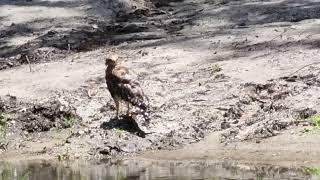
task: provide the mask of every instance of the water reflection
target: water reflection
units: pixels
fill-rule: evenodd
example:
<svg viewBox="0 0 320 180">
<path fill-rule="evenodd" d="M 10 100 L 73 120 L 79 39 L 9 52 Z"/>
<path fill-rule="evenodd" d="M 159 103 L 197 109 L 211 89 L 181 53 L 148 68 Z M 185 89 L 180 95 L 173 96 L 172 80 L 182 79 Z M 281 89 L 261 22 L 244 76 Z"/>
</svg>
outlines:
<svg viewBox="0 0 320 180">
<path fill-rule="evenodd" d="M 147 161 L 131 161 L 124 161 L 117 164 L 111 165 L 102 164 L 98 165 L 85 165 L 66 163 L 51 163 L 43 161 L 33 162 L 0 163 L 0 180 L 110 180 L 169 180 L 173 179 L 180 180 L 209 179 L 319 179 L 317 168 L 303 168 L 305 167 L 294 168 L 265 165 L 260 165 L 240 164 L 232 162 L 177 162 L 159 161 L 155 162 Z"/>
</svg>

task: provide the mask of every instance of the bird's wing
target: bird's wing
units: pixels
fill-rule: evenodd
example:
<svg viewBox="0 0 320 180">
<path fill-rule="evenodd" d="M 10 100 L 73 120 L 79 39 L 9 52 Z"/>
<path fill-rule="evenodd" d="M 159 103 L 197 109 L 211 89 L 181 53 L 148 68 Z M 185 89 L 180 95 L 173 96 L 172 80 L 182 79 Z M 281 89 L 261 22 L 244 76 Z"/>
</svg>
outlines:
<svg viewBox="0 0 320 180">
<path fill-rule="evenodd" d="M 125 78 L 119 78 L 120 81 L 116 84 L 117 88 L 119 91 L 118 92 L 121 98 L 122 99 L 126 101 L 131 103 L 132 105 L 137 106 L 142 109 L 147 109 L 148 106 L 147 102 L 148 98 L 145 95 L 140 85 L 137 81 Z"/>
</svg>

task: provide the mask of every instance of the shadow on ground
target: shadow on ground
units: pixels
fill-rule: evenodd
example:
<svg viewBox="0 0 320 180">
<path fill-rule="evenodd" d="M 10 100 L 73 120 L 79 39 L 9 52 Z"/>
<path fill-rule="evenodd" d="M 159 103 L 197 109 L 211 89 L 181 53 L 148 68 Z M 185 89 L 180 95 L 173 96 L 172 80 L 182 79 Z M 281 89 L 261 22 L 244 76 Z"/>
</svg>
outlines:
<svg viewBox="0 0 320 180">
<path fill-rule="evenodd" d="M 245 3 L 237 1 L 233 1 L 227 5 L 227 7 L 220 11 L 213 13 L 207 13 L 203 16 L 207 17 L 211 17 L 218 16 L 227 17 L 229 21 L 241 26 L 252 25 L 260 25 L 269 23 L 282 22 L 298 22 L 303 20 L 312 19 L 318 19 L 320 16 L 320 2 L 309 0 L 304 1 L 296 0 L 287 0 L 283 1 L 279 1 L 263 2 L 265 1 Z"/>
<path fill-rule="evenodd" d="M 54 7 L 64 7 L 71 8 L 76 6 L 80 3 L 76 3 L 71 1 L 62 1 L 64 0 L 56 1 L 45 1 L 27 0 L 3 0 L 0 2 L 0 6 L 7 5 L 24 6 L 37 6 Z"/>
<path fill-rule="evenodd" d="M 265 41 L 254 44 L 248 42 L 245 38 L 240 43 L 240 35 L 245 34 L 253 28 L 258 28 L 262 26 L 269 27 L 275 27 L 284 26 L 287 28 L 304 20 L 320 19 L 320 2 L 313 1 L 309 0 L 305 1 L 292 0 L 265 2 L 266 1 L 250 2 L 231 0 L 224 0 L 222 4 L 215 1 L 195 2 L 177 2 L 172 4 L 166 3 L 158 8 L 167 13 L 164 15 L 170 14 L 170 19 L 161 15 L 153 18 L 154 19 L 162 17 L 161 21 L 168 22 L 164 29 L 170 35 L 171 29 L 175 38 L 166 39 L 162 39 L 155 41 L 143 43 L 136 48 L 160 46 L 168 44 L 174 44 L 178 46 L 184 47 L 194 41 L 201 41 L 202 38 L 207 37 L 229 36 L 234 33 L 229 31 L 234 31 L 240 34 L 234 42 L 221 42 L 219 45 L 222 49 L 234 51 L 236 57 L 248 56 L 256 52 L 267 49 L 278 50 L 285 47 L 298 46 L 309 48 L 318 48 L 320 43 L 320 39 L 311 38 L 303 40 L 293 40 L 281 39 L 281 37 L 270 37 L 270 40 Z M 178 32 L 188 26 L 195 27 L 204 22 L 202 21 L 217 22 L 221 21 L 228 22 L 225 26 L 209 26 L 213 28 L 206 29 L 207 32 L 201 32 L 200 35 L 184 35 Z M 226 57 L 219 57 L 223 59 L 229 59 Z M 280 39 L 280 42 L 273 41 Z M 203 4 L 212 4 L 207 6 Z M 281 23 L 280 25 L 274 23 Z M 310 32 L 314 34 L 316 32 Z"/>
<path fill-rule="evenodd" d="M 102 123 L 100 127 L 103 129 L 109 129 L 107 130 L 114 129 L 118 129 L 126 131 L 136 135 L 140 137 L 145 138 L 146 134 L 139 126 L 135 120 L 130 116 L 122 115 L 119 119 L 115 118 L 112 118 L 107 122 Z"/>
<path fill-rule="evenodd" d="M 280 22 L 296 23 L 303 20 L 320 18 L 320 2 L 308 0 L 304 1 L 292 0 L 265 2 L 249 2 L 230 0 L 225 0 L 224 3 L 214 3 L 210 1 L 185 2 L 182 0 L 175 0 L 163 1 L 153 0 L 151 7 L 131 9 L 129 10 L 125 8 L 118 10 L 111 21 L 102 21 L 87 14 L 87 17 L 74 17 L 80 19 L 86 23 L 76 28 L 70 28 L 66 30 L 56 30 L 54 26 L 38 29 L 34 28 L 33 24 L 41 22 L 50 24 L 50 21 L 54 21 L 53 25 L 59 25 L 59 21 L 66 22 L 70 20 L 61 18 L 55 19 L 38 19 L 34 21 L 21 24 L 14 24 L 0 30 L 0 56 L 5 62 L 12 61 L 9 65 L 7 64 L 1 68 L 0 62 L 0 70 L 18 64 L 37 62 L 55 60 L 48 54 L 57 54 L 64 55 L 70 52 L 79 52 L 92 50 L 107 45 L 118 45 L 124 42 L 128 43 L 140 41 L 145 43 L 140 47 L 157 46 L 174 43 L 178 46 L 184 45 L 186 41 L 203 38 L 205 36 L 213 37 L 218 36 L 228 36 L 228 30 L 243 29 L 256 25 L 265 25 Z M 181 32 L 185 27 L 197 25 L 202 19 L 225 20 L 231 23 L 227 26 L 214 30 L 209 34 L 196 36 L 185 35 Z M 1 1 L 0 6 L 11 4 L 18 6 L 32 6 L 65 7 L 70 8 L 75 7 L 80 4 L 64 1 L 20 1 Z M 263 43 L 251 45 L 246 44 L 240 47 L 234 47 L 234 44 L 224 43 L 223 48 L 239 51 L 245 51 L 242 55 L 247 56 L 251 53 L 258 51 L 266 46 L 276 46 L 273 48 L 281 48 L 282 44 L 275 44 L 267 42 Z M 33 40 L 17 46 L 8 44 L 12 38 L 17 36 L 37 36 Z M 299 41 L 288 42 L 292 45 L 319 47 L 320 41 L 316 39 L 306 41 L 302 43 Z M 113 7 L 118 1 L 105 2 L 105 7 Z M 96 6 L 101 2 L 90 0 L 92 7 Z M 51 48 L 44 51 L 40 48 Z M 219 8 L 222 4 L 224 8 Z M 28 56 L 29 60 L 25 57 Z"/>
</svg>

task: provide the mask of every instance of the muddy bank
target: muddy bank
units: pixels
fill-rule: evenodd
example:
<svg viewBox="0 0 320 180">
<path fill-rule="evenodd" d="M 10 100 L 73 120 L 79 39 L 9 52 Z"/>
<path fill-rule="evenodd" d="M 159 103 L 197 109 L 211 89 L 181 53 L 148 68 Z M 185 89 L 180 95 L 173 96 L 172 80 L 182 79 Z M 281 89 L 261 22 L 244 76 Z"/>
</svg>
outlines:
<svg viewBox="0 0 320 180">
<path fill-rule="evenodd" d="M 315 95 L 319 87 L 319 68 L 309 68 L 305 75 L 286 77 L 282 77 L 278 79 L 269 80 L 266 84 L 247 83 L 241 86 L 239 96 L 236 103 L 230 109 L 225 109 L 226 113 L 223 115 L 227 119 L 220 125 L 224 129 L 230 129 L 223 133 L 222 136 L 221 142 L 230 141 L 239 141 L 255 139 L 258 143 L 260 138 L 261 139 L 278 135 L 282 130 L 287 129 L 291 126 L 306 126 L 311 125 L 307 119 L 318 113 L 319 107 L 319 101 L 312 98 L 305 98 L 306 94 Z"/>
<path fill-rule="evenodd" d="M 32 21 L 33 27 L 27 27 L 21 18 L 20 24 L 4 17 L 6 24 L 5 29 L 1 29 L 1 67 L 6 70 L 0 71 L 1 121 L 5 122 L 1 159 L 47 158 L 65 160 L 72 159 L 99 160 L 114 159 L 125 156 L 135 156 L 147 151 L 176 150 L 191 144 L 202 142 L 214 132 L 215 138 L 214 144 L 221 150 L 207 152 L 209 158 L 237 158 L 253 160 L 259 160 L 267 150 L 260 148 L 272 145 L 271 139 L 278 137 L 294 137 L 287 141 L 310 147 L 309 153 L 318 154 L 316 142 L 310 140 L 317 138 L 317 131 L 312 131 L 311 118 L 320 111 L 319 94 L 319 66 L 315 63 L 293 74 L 291 73 L 309 63 L 317 62 L 319 58 L 316 30 L 319 24 L 318 13 L 299 14 L 304 6 L 310 8 L 311 2 L 302 2 L 298 7 L 294 1 L 282 2 L 276 0 L 272 3 L 243 1 L 228 1 L 215 3 L 206 1 L 153 1 L 149 4 L 136 1 L 132 4 L 125 4 L 115 11 L 109 14 L 89 16 L 102 1 L 81 1 L 80 9 L 62 8 L 58 2 L 59 9 L 53 9 L 48 5 L 42 5 L 58 14 L 63 11 L 58 18 L 48 17 L 55 20 Z M 151 109 L 150 122 L 146 123 L 140 116 L 132 118 L 123 116 L 120 120 L 114 119 L 114 106 L 104 81 L 104 58 L 110 53 L 118 54 L 139 81 L 150 99 Z M 11 7 L 15 11 L 19 12 L 21 5 L 32 9 L 34 5 L 39 5 L 38 0 L 15 4 L 1 4 L 1 8 Z M 27 35 L 36 38 L 25 42 L 15 38 Z M 206 158 L 204 146 L 198 156 L 185 157 Z M 66 17 L 77 22 L 69 26 L 64 23 Z M 297 161 L 301 162 L 309 157 L 307 153 L 300 156 Z M 273 143 L 278 145 L 288 142 L 284 139 Z M 41 25 L 41 31 L 35 33 L 34 27 Z M 285 151 L 295 150 L 295 146 L 289 146 Z M 249 154 L 253 151 L 257 151 L 254 159 Z M 102 7 L 116 6 L 120 4 L 106 4 Z M 257 14 L 263 15 L 264 19 L 254 18 Z M 9 46 L 16 39 L 19 45 Z M 19 67 L 20 64 L 30 64 L 31 70 L 25 65 Z M 244 148 L 233 151 L 236 145 Z M 275 147 L 272 152 L 281 151 Z M 76 3 L 72 2 L 69 6 L 73 7 Z M 267 157 L 281 158 L 273 155 Z M 242 152 L 246 153 L 238 156 Z"/>
<path fill-rule="evenodd" d="M 281 135 L 290 131 L 290 135 L 300 135 L 312 133 L 307 129 L 313 125 L 310 117 L 316 114 L 318 108 L 317 99 L 313 101 L 313 96 L 301 96 L 305 93 L 310 93 L 314 95 L 319 87 L 319 68 L 310 68 L 307 75 L 293 76 L 270 80 L 264 84 L 250 83 L 240 84 L 234 87 L 237 91 L 232 92 L 224 103 L 230 103 L 229 107 L 214 106 L 208 108 L 215 114 L 204 116 L 203 107 L 197 105 L 204 100 L 186 104 L 175 100 L 158 106 L 151 105 L 150 122 L 146 122 L 141 116 L 133 117 L 122 116 L 119 120 L 114 118 L 114 106 L 109 96 L 101 96 L 108 94 L 107 90 L 99 86 L 105 87 L 104 81 L 100 79 L 90 82 L 96 85 L 93 90 L 85 87 L 73 92 L 63 94 L 63 98 L 52 98 L 57 100 L 40 103 L 27 104 L 19 101 L 16 97 L 8 96 L 3 99 L 1 108 L 2 118 L 6 123 L 3 127 L 6 131 L 4 138 L 7 143 L 2 145 L 4 152 L 2 158 L 13 152 L 38 151 L 54 158 L 73 159 L 87 159 L 91 160 L 106 159 L 139 154 L 145 151 L 178 149 L 186 145 L 200 141 L 214 131 L 219 141 L 214 143 L 227 152 L 239 143 L 245 146 L 246 142 L 259 143 L 263 142 L 268 138 Z M 194 158 L 209 157 L 204 153 L 199 153 Z M 225 152 L 222 156 L 215 153 L 215 158 L 225 158 Z M 45 143 L 49 139 L 58 144 Z M 183 109 L 193 109 L 193 112 L 188 113 Z M 178 109 L 185 115 L 176 115 Z M 188 150 L 183 154 L 188 158 Z M 242 155 L 245 160 L 250 155 Z M 233 151 L 236 154 L 242 149 Z M 267 153 L 260 149 L 259 153 Z M 308 107 L 309 102 L 313 105 Z M 226 77 L 219 75 L 215 77 Z M 274 148 L 272 152 L 278 151 Z M 243 153 L 249 152 L 246 149 Z M 90 105 L 90 110 L 86 110 Z M 230 146 L 222 147 L 229 144 Z"/>
<path fill-rule="evenodd" d="M 76 114 L 75 109 L 66 102 L 61 100 L 56 100 L 40 103 L 26 103 L 22 102 L 15 97 L 9 95 L 0 99 L 0 105 L 1 137 L 1 151 L 8 151 L 19 148 L 24 145 L 21 144 L 35 134 L 40 135 L 38 139 L 33 139 L 33 141 L 41 140 L 41 134 L 49 131 L 70 128 L 70 127 L 81 123 L 81 118 Z"/>
</svg>

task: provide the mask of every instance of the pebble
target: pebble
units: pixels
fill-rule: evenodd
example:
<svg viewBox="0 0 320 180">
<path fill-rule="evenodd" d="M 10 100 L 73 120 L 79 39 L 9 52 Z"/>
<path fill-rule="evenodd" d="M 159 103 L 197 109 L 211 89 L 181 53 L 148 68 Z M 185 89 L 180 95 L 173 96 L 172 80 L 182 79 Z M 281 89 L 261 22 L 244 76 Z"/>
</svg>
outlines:
<svg viewBox="0 0 320 180">
<path fill-rule="evenodd" d="M 89 133 L 90 130 L 88 128 L 84 128 L 84 133 Z"/>
<path fill-rule="evenodd" d="M 231 127 L 230 123 L 228 122 L 222 122 L 221 125 L 221 129 L 226 129 Z"/>
<path fill-rule="evenodd" d="M 80 158 L 80 154 L 76 153 L 74 156 L 74 158 L 79 159 Z"/>
</svg>

